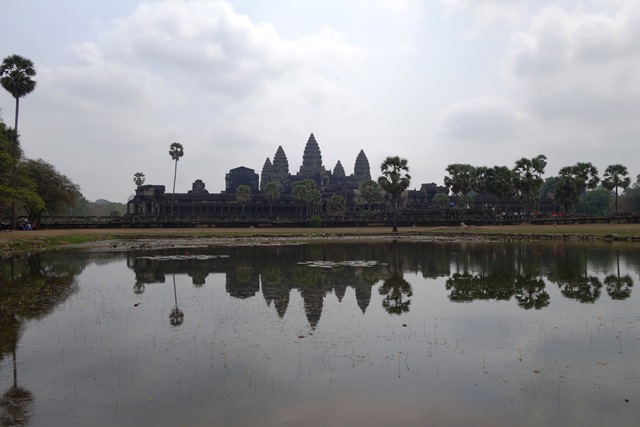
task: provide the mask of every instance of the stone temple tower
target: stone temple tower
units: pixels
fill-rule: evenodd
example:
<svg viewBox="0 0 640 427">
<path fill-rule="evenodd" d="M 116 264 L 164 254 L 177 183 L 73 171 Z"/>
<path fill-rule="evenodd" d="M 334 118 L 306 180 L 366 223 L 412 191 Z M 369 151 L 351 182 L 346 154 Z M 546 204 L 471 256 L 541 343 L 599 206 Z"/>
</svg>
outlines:
<svg viewBox="0 0 640 427">
<path fill-rule="evenodd" d="M 281 145 L 279 146 L 275 154 L 272 166 L 272 179 L 277 179 L 286 180 L 289 175 L 289 164 L 286 155 Z"/>
<path fill-rule="evenodd" d="M 322 162 L 322 158 L 319 146 L 312 132 L 311 133 L 304 150 L 303 157 L 303 161 L 299 171 L 299 175 L 312 175 L 326 172 L 323 167 Z"/>
<path fill-rule="evenodd" d="M 367 180 L 371 180 L 370 166 L 367 158 L 363 150 L 361 150 L 358 155 L 355 162 L 354 170 L 354 174 L 357 180 L 360 181 Z"/>
<path fill-rule="evenodd" d="M 261 172 L 260 183 L 260 190 L 264 190 L 265 185 L 272 179 L 271 176 L 273 172 L 272 169 L 273 169 L 272 164 L 269 158 L 267 158 L 264 164 Z"/>
</svg>

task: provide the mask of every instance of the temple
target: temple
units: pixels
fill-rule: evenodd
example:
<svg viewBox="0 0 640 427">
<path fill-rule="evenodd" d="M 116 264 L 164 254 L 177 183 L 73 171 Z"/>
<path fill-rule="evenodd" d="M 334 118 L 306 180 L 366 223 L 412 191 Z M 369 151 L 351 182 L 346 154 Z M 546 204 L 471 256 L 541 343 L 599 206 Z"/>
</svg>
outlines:
<svg viewBox="0 0 640 427">
<path fill-rule="evenodd" d="M 370 165 L 364 150 L 360 150 L 353 164 L 353 173 L 348 176 L 342 163 L 339 159 L 333 169 L 327 169 L 323 163 L 321 149 L 313 133 L 311 133 L 305 146 L 301 165 L 295 174 L 291 172 L 287 156 L 282 146 L 278 147 L 273 157 L 273 161 L 267 157 L 259 174 L 253 169 L 241 165 L 228 171 L 225 177 L 225 190 L 216 194 L 209 193 L 203 180 L 199 179 L 192 184 L 192 189 L 186 193 L 166 194 L 164 185 L 142 185 L 137 188 L 135 195 L 128 204 L 127 211 L 131 216 L 176 215 L 195 217 L 206 216 L 235 215 L 241 213 L 245 215 L 294 215 L 300 213 L 300 206 L 292 199 L 292 185 L 297 182 L 310 179 L 314 181 L 322 196 L 322 201 L 318 209 L 319 213 L 328 212 L 327 201 L 333 195 L 343 196 L 345 203 L 345 213 L 361 213 L 365 206 L 369 209 L 376 207 L 380 208 L 385 202 L 382 191 L 378 201 L 373 203 L 364 201 L 359 189 L 362 183 L 371 180 Z M 405 202 L 416 206 L 425 205 L 439 192 L 448 193 L 448 189 L 431 184 L 423 184 L 420 190 L 410 190 L 406 193 Z M 246 185 L 251 191 L 251 197 L 249 201 L 240 202 L 236 197 L 236 191 L 240 185 Z M 266 185 L 271 182 L 277 183 L 278 197 L 270 201 L 266 194 Z"/>
</svg>

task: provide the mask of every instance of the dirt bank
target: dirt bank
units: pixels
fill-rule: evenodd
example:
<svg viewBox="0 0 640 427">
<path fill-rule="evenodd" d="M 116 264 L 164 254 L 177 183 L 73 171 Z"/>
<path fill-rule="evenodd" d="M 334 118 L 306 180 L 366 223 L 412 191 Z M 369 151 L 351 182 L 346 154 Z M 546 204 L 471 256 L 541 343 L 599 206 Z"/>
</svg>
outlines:
<svg viewBox="0 0 640 427">
<path fill-rule="evenodd" d="M 550 225 L 533 225 L 524 223 L 519 225 L 499 226 L 419 227 L 400 228 L 397 233 L 392 233 L 389 228 L 375 228 L 369 227 L 353 228 L 247 228 L 135 229 L 78 229 L 56 230 L 14 231 L 0 233 L 0 252 L 4 256 L 23 252 L 65 247 L 119 248 L 139 246 L 143 244 L 152 247 L 165 245 L 192 246 L 219 244 L 290 244 L 303 241 L 316 240 L 406 239 L 435 241 L 440 240 L 489 241 L 502 240 L 546 240 L 553 239 L 599 241 L 625 241 L 640 242 L 640 224 L 579 224 L 554 226 Z"/>
</svg>

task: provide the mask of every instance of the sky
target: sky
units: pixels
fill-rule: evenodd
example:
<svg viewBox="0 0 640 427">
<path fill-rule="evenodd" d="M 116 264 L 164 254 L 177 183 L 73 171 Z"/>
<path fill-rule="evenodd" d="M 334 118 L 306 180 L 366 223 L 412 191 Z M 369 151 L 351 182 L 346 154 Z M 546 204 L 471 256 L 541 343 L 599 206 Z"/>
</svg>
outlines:
<svg viewBox="0 0 640 427">
<path fill-rule="evenodd" d="M 178 163 L 176 192 L 187 192 L 199 178 L 213 194 L 224 190 L 226 172 L 241 165 L 260 173 L 267 157 L 272 160 L 279 145 L 284 148 L 292 174 L 298 171 L 309 135 L 313 133 L 321 149 L 324 166 L 331 171 L 339 160 L 349 176 L 360 149 L 366 152 L 374 179 L 385 156 L 399 156 L 408 159 L 413 189 L 432 181 L 442 186 L 446 167 L 453 163 L 512 167 L 519 158 L 547 155 L 546 177 L 555 175 L 561 167 L 591 161 L 602 175 L 610 164 L 625 164 L 633 181 L 640 172 L 640 0 L 527 1 L 523 0 L 146 0 L 21 0 L 1 0 L 0 31 L 0 57 L 18 54 L 35 62 L 37 88 L 20 101 L 19 129 L 25 157 L 47 161 L 78 185 L 86 198 L 125 202 L 135 192 L 134 173 L 144 172 L 147 184 L 165 185 L 171 191 L 175 166 L 168 152 L 172 142 L 182 143 L 185 153 Z M 13 127 L 15 102 L 9 93 L 0 89 L 0 118 Z"/>
</svg>

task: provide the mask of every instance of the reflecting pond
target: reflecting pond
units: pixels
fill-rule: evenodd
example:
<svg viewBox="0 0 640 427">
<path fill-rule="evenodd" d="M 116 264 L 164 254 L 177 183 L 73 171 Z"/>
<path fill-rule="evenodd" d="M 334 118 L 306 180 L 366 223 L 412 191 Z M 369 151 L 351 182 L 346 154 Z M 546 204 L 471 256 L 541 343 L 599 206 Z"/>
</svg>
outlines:
<svg viewBox="0 0 640 427">
<path fill-rule="evenodd" d="M 2 425 L 61 426 L 113 425 L 122 426 L 265 426 L 386 425 L 568 426 L 635 425 L 640 415 L 640 321 L 639 298 L 640 247 L 629 244 L 557 242 L 505 243 L 397 242 L 327 243 L 116 251 L 60 251 L 35 254 L 0 262 L 0 421 Z"/>
</svg>

